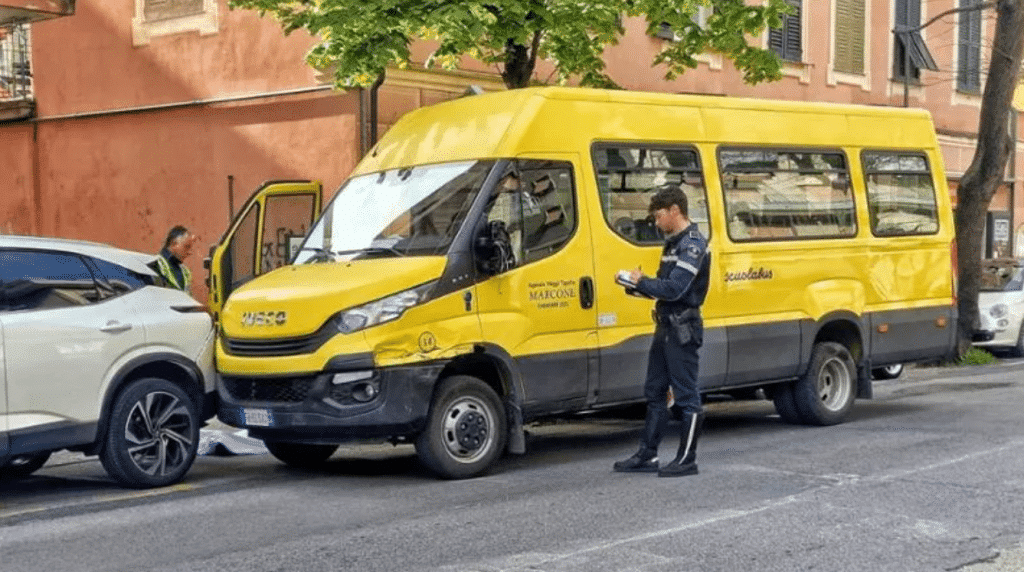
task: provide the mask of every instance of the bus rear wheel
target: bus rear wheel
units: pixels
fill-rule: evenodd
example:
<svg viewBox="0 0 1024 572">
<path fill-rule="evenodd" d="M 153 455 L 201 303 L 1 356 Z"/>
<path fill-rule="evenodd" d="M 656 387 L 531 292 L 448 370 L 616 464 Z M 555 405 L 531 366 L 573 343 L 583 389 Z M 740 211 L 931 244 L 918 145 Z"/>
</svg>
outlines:
<svg viewBox="0 0 1024 572">
<path fill-rule="evenodd" d="M 809 425 L 833 425 L 843 422 L 852 408 L 856 394 L 857 371 L 853 358 L 845 346 L 834 342 L 818 342 L 813 348 L 810 362 L 807 372 L 791 385 L 792 398 L 802 422 Z"/>
<path fill-rule="evenodd" d="M 502 402 L 494 390 L 480 379 L 464 375 L 455 375 L 441 381 L 435 392 L 426 427 L 416 440 L 416 451 L 422 463 L 432 472 L 442 478 L 457 479 L 474 477 L 486 471 L 500 455 L 504 448 L 507 431 L 507 422 Z"/>
</svg>

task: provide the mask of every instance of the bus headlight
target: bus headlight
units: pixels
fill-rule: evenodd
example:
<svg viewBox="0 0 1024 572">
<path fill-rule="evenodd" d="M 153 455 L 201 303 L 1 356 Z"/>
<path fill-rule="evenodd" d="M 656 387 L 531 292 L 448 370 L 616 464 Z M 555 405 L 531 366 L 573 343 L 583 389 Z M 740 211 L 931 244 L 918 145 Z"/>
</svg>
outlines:
<svg viewBox="0 0 1024 572">
<path fill-rule="evenodd" d="M 430 282 L 342 312 L 337 315 L 336 322 L 338 331 L 345 334 L 352 333 L 373 326 L 394 320 L 401 316 L 405 310 L 427 301 L 436 282 Z"/>
</svg>

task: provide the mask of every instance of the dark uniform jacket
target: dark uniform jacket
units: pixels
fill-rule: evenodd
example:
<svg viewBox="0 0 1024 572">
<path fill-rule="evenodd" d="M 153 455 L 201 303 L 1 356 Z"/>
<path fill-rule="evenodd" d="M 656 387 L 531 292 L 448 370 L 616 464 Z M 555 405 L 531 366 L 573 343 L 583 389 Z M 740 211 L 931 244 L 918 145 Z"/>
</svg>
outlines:
<svg viewBox="0 0 1024 572">
<path fill-rule="evenodd" d="M 709 280 L 710 254 L 707 250 L 707 241 L 699 231 L 696 224 L 691 223 L 686 229 L 666 240 L 656 278 L 643 277 L 638 283 L 636 289 L 639 293 L 657 300 L 655 308 L 659 318 L 681 313 L 689 309 L 697 310 L 704 301 L 708 290 Z"/>
</svg>

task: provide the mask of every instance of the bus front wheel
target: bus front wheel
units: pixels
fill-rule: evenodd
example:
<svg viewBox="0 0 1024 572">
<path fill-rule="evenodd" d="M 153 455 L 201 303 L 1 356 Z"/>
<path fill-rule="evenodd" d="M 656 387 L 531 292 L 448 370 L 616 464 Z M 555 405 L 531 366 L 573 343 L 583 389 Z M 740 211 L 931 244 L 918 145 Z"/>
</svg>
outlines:
<svg viewBox="0 0 1024 572">
<path fill-rule="evenodd" d="M 436 390 L 428 418 L 427 426 L 416 440 L 416 450 L 421 461 L 427 468 L 440 477 L 450 479 L 468 478 L 481 474 L 491 466 L 503 450 L 507 432 L 507 421 L 501 400 L 492 388 L 478 378 L 464 375 L 456 375 L 442 380 Z"/>
</svg>

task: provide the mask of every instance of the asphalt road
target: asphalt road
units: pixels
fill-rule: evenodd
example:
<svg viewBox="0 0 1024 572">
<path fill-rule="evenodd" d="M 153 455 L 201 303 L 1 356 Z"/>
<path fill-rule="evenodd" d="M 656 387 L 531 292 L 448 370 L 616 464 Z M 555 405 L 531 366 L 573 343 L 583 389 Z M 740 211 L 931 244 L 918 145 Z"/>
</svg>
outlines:
<svg viewBox="0 0 1024 572">
<path fill-rule="evenodd" d="M 200 458 L 185 484 L 153 492 L 117 489 L 95 460 L 61 454 L 30 480 L 0 484 L 0 571 L 44 571 L 428 571 L 798 571 L 1018 571 L 1024 533 L 1024 362 L 1004 362 L 998 365 L 963 369 L 909 369 L 900 380 L 876 383 L 876 400 L 858 402 L 849 423 L 823 429 L 782 424 L 769 402 L 711 403 L 696 476 L 674 479 L 612 473 L 611 463 L 634 452 L 641 421 L 603 418 L 531 427 L 528 455 L 506 458 L 488 477 L 456 482 L 433 480 L 417 463 L 411 446 L 345 446 L 321 472 L 290 470 L 266 455 Z M 664 444 L 666 454 L 677 446 L 674 437 Z"/>
</svg>

